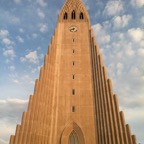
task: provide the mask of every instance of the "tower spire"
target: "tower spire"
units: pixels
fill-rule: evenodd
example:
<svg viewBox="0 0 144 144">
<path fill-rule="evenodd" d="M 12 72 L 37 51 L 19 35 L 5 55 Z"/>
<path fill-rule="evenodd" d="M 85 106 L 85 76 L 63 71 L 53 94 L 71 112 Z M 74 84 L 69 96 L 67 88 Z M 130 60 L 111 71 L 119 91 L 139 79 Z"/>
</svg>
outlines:
<svg viewBox="0 0 144 144">
<path fill-rule="evenodd" d="M 88 14 L 85 8 L 80 0 L 67 0 L 61 10 L 55 31 L 50 44 L 48 48 L 48 52 L 45 56 L 44 63 L 40 70 L 40 74 L 39 79 L 36 80 L 34 92 L 32 96 L 30 96 L 27 112 L 24 111 L 21 124 L 17 126 L 15 135 L 11 136 L 10 144 L 68 144 L 78 143 L 81 144 L 136 144 L 136 137 L 131 134 L 130 126 L 126 125 L 123 112 L 119 111 L 117 96 L 113 92 L 111 80 L 108 77 L 107 72 L 102 60 L 102 55 L 101 55 L 92 30 L 90 24 Z"/>
<path fill-rule="evenodd" d="M 89 16 L 87 11 L 81 0 L 66 0 L 66 1 L 62 8 L 61 9 L 59 16 L 59 17 L 58 21 L 62 21 L 65 20 L 65 23 L 67 18 L 67 21 L 70 21 L 74 19 L 71 19 L 71 15 L 73 15 L 72 13 L 74 12 L 76 14 L 75 21 L 79 21 L 80 16 L 82 21 L 83 18 L 83 21 L 86 21 L 90 24 Z"/>
</svg>

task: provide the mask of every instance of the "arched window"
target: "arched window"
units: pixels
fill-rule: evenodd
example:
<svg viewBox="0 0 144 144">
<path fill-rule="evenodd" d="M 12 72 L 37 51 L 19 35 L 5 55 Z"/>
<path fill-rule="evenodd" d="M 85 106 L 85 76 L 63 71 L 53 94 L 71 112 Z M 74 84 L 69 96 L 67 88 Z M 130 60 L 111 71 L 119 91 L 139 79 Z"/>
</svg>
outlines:
<svg viewBox="0 0 144 144">
<path fill-rule="evenodd" d="M 80 17 L 78 18 L 83 19 L 84 19 L 84 16 L 82 12 L 80 13 Z"/>
<path fill-rule="evenodd" d="M 75 131 L 73 130 L 70 135 L 69 138 L 68 144 L 79 144 L 78 137 Z"/>
<path fill-rule="evenodd" d="M 73 9 L 71 16 L 72 19 L 76 19 L 76 15 L 74 10 Z"/>
<path fill-rule="evenodd" d="M 63 19 L 65 20 L 68 19 L 68 15 L 65 11 Z"/>
</svg>

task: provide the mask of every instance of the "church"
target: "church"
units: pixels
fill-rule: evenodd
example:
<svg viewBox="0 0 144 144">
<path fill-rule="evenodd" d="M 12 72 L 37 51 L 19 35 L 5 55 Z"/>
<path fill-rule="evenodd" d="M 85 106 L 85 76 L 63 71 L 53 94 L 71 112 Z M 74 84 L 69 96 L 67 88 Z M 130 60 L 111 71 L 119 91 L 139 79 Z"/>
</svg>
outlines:
<svg viewBox="0 0 144 144">
<path fill-rule="evenodd" d="M 15 135 L 10 136 L 10 144 L 137 144 L 136 140 L 136 136 L 131 134 L 130 126 L 125 122 L 124 113 L 119 110 L 118 100 L 116 94 L 113 93 L 112 84 L 111 80 L 108 77 L 106 68 L 103 63 L 102 56 L 99 51 L 99 48 L 92 30 L 88 13 L 81 0 L 66 0 L 60 11 L 58 18 L 57 25 L 48 48 L 48 52 L 45 56 L 44 63 L 40 70 L 40 74 L 39 79 L 36 79 L 34 93 L 30 97 L 27 111 L 23 113 L 21 124 L 17 124 Z"/>
</svg>

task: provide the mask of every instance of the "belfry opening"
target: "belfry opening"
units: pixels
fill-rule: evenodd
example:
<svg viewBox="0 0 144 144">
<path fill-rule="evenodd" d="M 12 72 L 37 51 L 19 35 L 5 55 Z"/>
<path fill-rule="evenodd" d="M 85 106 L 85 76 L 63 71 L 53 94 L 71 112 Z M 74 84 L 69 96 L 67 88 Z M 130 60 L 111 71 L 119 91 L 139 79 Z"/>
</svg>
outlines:
<svg viewBox="0 0 144 144">
<path fill-rule="evenodd" d="M 74 9 L 71 14 L 71 18 L 74 19 L 76 19 L 76 14 Z"/>
</svg>

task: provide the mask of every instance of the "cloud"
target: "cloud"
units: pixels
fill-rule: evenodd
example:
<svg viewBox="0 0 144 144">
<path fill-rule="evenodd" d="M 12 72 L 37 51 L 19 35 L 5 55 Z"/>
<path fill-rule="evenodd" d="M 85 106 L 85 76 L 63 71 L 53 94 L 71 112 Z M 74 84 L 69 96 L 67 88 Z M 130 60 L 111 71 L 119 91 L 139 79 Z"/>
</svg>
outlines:
<svg viewBox="0 0 144 144">
<path fill-rule="evenodd" d="M 104 14 L 109 16 L 113 16 L 118 14 L 123 11 L 123 5 L 121 1 L 113 0 L 109 1 L 108 1 L 104 10 Z"/>
<path fill-rule="evenodd" d="M 6 141 L 2 139 L 0 139 L 0 144 L 8 144 L 8 141 Z"/>
<path fill-rule="evenodd" d="M 0 9 L 0 17 L 2 22 L 3 20 L 3 23 L 16 25 L 20 24 L 21 21 L 20 20 L 18 16 L 17 15 L 13 15 L 13 12 L 10 12 L 9 8 L 8 10 L 6 10 Z"/>
<path fill-rule="evenodd" d="M 0 31 L 0 36 L 1 38 L 5 38 L 9 36 L 9 34 L 8 30 L 2 29 Z"/>
<path fill-rule="evenodd" d="M 12 59 L 16 56 L 14 50 L 12 49 L 8 50 L 4 50 L 3 53 L 4 56 L 9 57 Z"/>
<path fill-rule="evenodd" d="M 20 4 L 21 2 L 21 0 L 15 0 L 13 1 L 17 4 Z"/>
<path fill-rule="evenodd" d="M 21 83 L 16 79 L 13 79 L 12 82 L 16 84 L 17 84 Z"/>
<path fill-rule="evenodd" d="M 28 101 L 29 100 L 26 100 L 14 98 L 15 99 L 0 99 L 0 118 L 11 117 L 12 115 L 15 116 L 21 115 L 21 111 L 25 109 L 27 105 Z"/>
<path fill-rule="evenodd" d="M 43 7 L 47 5 L 46 1 L 45 3 L 44 0 L 37 0 L 37 2 L 39 5 Z"/>
<path fill-rule="evenodd" d="M 120 102 L 122 107 L 126 108 L 130 108 L 128 109 L 133 108 L 140 108 L 144 106 L 144 97 L 140 96 L 130 97 L 132 98 L 128 97 L 125 97 L 125 96 L 121 98 L 120 97 Z"/>
<path fill-rule="evenodd" d="M 38 58 L 37 51 L 33 51 L 29 53 L 23 57 L 20 58 L 21 62 L 23 62 L 27 61 L 32 63 L 36 63 L 35 64 L 39 62 Z"/>
<path fill-rule="evenodd" d="M 131 67 L 129 73 L 130 71 L 131 76 L 136 77 L 140 76 L 141 74 L 141 73 L 138 67 L 133 66 Z"/>
<path fill-rule="evenodd" d="M 132 44 L 131 43 L 127 43 L 126 48 L 125 46 L 125 51 L 126 55 L 130 57 L 134 56 L 135 52 L 132 47 Z"/>
<path fill-rule="evenodd" d="M 24 41 L 24 39 L 22 37 L 18 36 L 15 38 L 21 43 L 25 42 Z"/>
<path fill-rule="evenodd" d="M 38 15 L 41 19 L 45 18 L 45 14 L 39 9 L 38 8 L 37 13 Z"/>
<path fill-rule="evenodd" d="M 140 28 L 133 28 L 128 30 L 128 34 L 132 39 L 133 40 L 136 42 L 138 42 L 142 41 L 142 40 L 144 37 L 144 31 Z"/>
<path fill-rule="evenodd" d="M 9 46 L 14 44 L 14 43 L 11 39 L 10 41 L 9 35 L 9 31 L 5 29 L 1 29 L 0 32 L 0 38 L 2 42 L 5 46 Z"/>
<path fill-rule="evenodd" d="M 115 28 L 121 28 L 126 27 L 129 23 L 130 19 L 131 21 L 132 16 L 130 15 L 125 15 L 121 16 L 116 16 L 113 20 L 113 24 Z"/>
<path fill-rule="evenodd" d="M 40 32 L 44 33 L 48 31 L 48 28 L 46 24 L 40 24 L 39 28 L 40 26 Z"/>
<path fill-rule="evenodd" d="M 92 27 L 95 35 L 96 35 L 97 39 L 97 40 L 99 43 L 100 44 L 104 44 L 109 43 L 111 39 L 110 34 L 109 36 L 104 28 L 104 26 L 102 26 L 102 25 L 98 23 L 98 24 L 93 25 Z"/>
<path fill-rule="evenodd" d="M 10 71 L 15 71 L 15 66 L 10 66 L 8 67 Z"/>
<path fill-rule="evenodd" d="M 33 32 L 32 36 L 34 39 L 38 37 L 38 34 L 34 33 Z"/>
<path fill-rule="evenodd" d="M 20 23 L 20 19 L 17 17 L 13 15 L 9 15 L 9 16 L 11 19 L 11 23 L 15 24 L 19 24 Z"/>
<path fill-rule="evenodd" d="M 144 57 L 144 48 L 139 48 L 138 51 L 138 55 L 142 57 Z"/>
<path fill-rule="evenodd" d="M 15 98 L 16 99 L 4 99 L 6 100 L 0 99 L 0 104 L 2 101 L 2 103 L 15 104 L 27 104 L 28 100 L 19 99 Z"/>
<path fill-rule="evenodd" d="M 23 28 L 19 28 L 19 30 L 22 34 L 24 32 Z"/>
<path fill-rule="evenodd" d="M 144 7 L 144 0 L 131 0 L 131 4 L 135 7 L 139 8 Z"/>
<path fill-rule="evenodd" d="M 10 135 L 15 133 L 16 124 L 20 123 L 22 114 L 26 109 L 27 108 L 28 100 L 20 99 L 14 98 L 16 99 L 0 99 L 0 123 L 2 132 L 1 130 L 0 132 L 0 136 L 4 139 L 0 139 L 0 143 L 1 142 L 8 144 L 7 141 L 9 141 Z"/>
<path fill-rule="evenodd" d="M 93 28 L 95 33 L 99 33 L 102 29 L 102 25 L 98 23 L 98 24 L 92 26 L 92 28 Z"/>
<path fill-rule="evenodd" d="M 39 58 L 43 60 L 44 58 L 44 54 L 40 54 L 39 57 Z"/>
<path fill-rule="evenodd" d="M 4 38 L 2 41 L 3 44 L 8 45 L 6 46 L 12 45 L 15 43 L 8 38 Z"/>
<path fill-rule="evenodd" d="M 121 75 L 124 68 L 123 64 L 119 62 L 117 65 L 117 75 L 120 76 Z"/>
<path fill-rule="evenodd" d="M 32 69 L 31 73 L 35 73 L 38 72 L 38 68 L 34 68 L 36 69 Z"/>
<path fill-rule="evenodd" d="M 144 16 L 142 16 L 140 20 L 143 25 L 144 23 Z"/>
<path fill-rule="evenodd" d="M 25 75 L 21 77 L 22 81 L 25 81 L 26 83 L 34 85 L 35 83 L 35 82 L 29 75 Z"/>
</svg>

